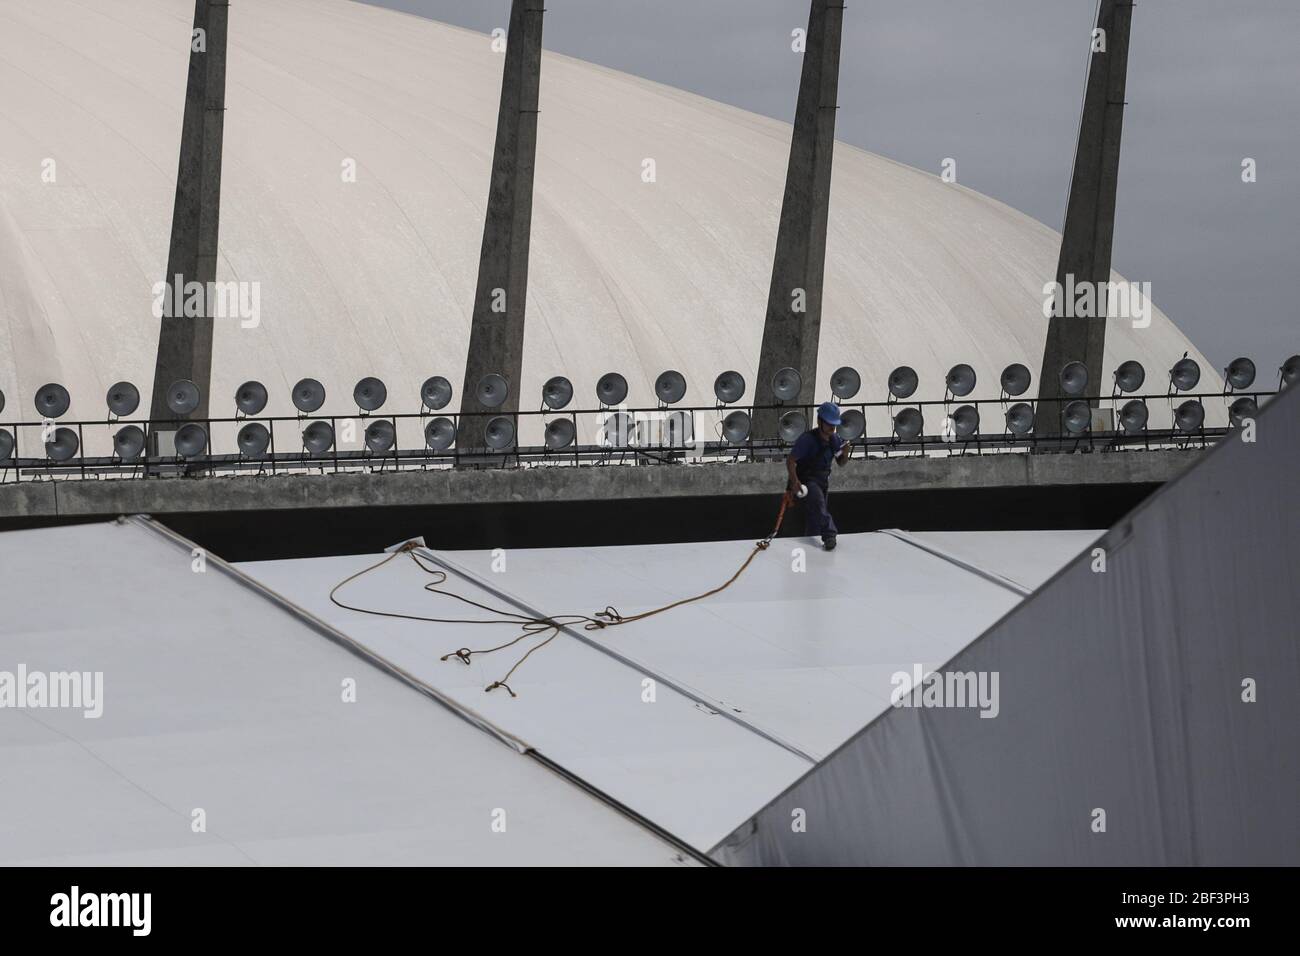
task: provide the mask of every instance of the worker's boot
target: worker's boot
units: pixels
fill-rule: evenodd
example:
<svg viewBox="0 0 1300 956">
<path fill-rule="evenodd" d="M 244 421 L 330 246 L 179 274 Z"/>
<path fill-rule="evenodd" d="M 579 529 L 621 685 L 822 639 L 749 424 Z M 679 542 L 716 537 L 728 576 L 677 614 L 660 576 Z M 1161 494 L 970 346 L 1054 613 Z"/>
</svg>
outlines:
<svg viewBox="0 0 1300 956">
<path fill-rule="evenodd" d="M 824 535 L 822 540 L 825 551 L 831 551 L 835 549 L 837 541 L 836 535 Z"/>
</svg>

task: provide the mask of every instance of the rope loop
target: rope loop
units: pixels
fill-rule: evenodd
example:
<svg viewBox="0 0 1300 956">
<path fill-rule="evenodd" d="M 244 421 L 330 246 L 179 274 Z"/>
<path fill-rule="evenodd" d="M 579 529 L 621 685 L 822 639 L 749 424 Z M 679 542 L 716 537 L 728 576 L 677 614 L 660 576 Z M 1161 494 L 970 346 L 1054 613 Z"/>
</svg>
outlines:
<svg viewBox="0 0 1300 956">
<path fill-rule="evenodd" d="M 487 686 L 485 693 L 503 687 L 512 698 L 519 697 L 507 682 L 532 654 L 550 643 L 566 628 L 581 623 L 586 631 L 595 631 L 639 621 L 684 605 L 703 600 L 724 590 L 736 581 L 760 552 L 768 550 L 772 541 L 780 531 L 787 509 L 795 500 L 788 490 L 783 496 L 774 528 L 767 537 L 756 542 L 749 556 L 726 582 L 706 592 L 626 617 L 611 605 L 591 616 L 577 614 L 541 617 L 534 617 L 485 605 L 460 594 L 439 588 L 448 580 L 448 571 L 427 565 L 417 552 L 421 545 L 415 541 L 408 541 L 376 563 L 349 576 L 332 588 L 328 597 L 335 606 L 355 612 L 398 619 L 445 624 L 512 624 L 519 629 L 515 637 L 496 646 L 474 649 L 463 647 L 439 657 L 444 662 L 454 658 L 468 666 L 474 654 L 488 654 L 513 647 L 526 639 L 540 636 L 544 638 L 525 651 L 503 677 Z M 423 586 L 425 591 L 447 597 L 495 616 L 468 618 L 439 618 L 354 606 L 339 599 L 338 592 L 352 582 L 383 567 L 400 554 L 405 554 L 433 580 Z"/>
</svg>

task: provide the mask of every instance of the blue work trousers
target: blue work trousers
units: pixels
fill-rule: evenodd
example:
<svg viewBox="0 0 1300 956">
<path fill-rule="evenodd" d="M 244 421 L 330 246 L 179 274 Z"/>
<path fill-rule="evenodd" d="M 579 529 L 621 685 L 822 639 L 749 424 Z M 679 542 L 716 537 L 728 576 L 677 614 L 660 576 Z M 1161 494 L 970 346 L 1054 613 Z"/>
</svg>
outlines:
<svg viewBox="0 0 1300 956">
<path fill-rule="evenodd" d="M 805 513 L 805 533 L 810 536 L 835 536 L 838 532 L 833 519 L 828 509 L 828 484 L 811 477 L 804 481 L 808 490 L 803 502 Z"/>
</svg>

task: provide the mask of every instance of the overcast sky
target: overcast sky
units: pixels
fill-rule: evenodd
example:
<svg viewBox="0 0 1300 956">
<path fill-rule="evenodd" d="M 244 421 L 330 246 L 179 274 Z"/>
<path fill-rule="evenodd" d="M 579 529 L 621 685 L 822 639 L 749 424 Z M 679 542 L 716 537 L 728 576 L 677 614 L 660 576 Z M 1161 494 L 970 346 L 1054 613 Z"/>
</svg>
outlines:
<svg viewBox="0 0 1300 956">
<path fill-rule="evenodd" d="M 1153 299 L 1220 368 L 1239 353 L 1255 358 L 1263 384 L 1273 386 L 1280 361 L 1300 350 L 1300 308 L 1289 286 L 1300 277 L 1300 167 L 1300 0 L 1143 0 L 1134 9 L 1113 266 L 1131 281 L 1151 281 Z M 837 138 L 936 174 L 944 157 L 956 158 L 959 181 L 1061 229 L 1097 0 L 846 0 Z M 791 122 L 801 59 L 790 50 L 790 32 L 807 23 L 807 0 L 548 0 L 544 47 Z M 510 0 L 366 0 L 484 32 L 507 25 Z M 1258 163 L 1258 182 L 1243 184 L 1240 165 L 1247 156 Z"/>
</svg>

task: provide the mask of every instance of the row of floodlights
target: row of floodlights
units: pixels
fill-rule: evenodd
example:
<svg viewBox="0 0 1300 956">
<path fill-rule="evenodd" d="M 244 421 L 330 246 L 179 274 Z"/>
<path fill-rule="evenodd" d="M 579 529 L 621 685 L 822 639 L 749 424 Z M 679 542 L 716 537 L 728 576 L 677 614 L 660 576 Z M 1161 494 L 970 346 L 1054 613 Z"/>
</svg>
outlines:
<svg viewBox="0 0 1300 956">
<path fill-rule="evenodd" d="M 272 436 L 261 422 L 248 422 L 239 430 L 236 441 L 242 457 L 256 461 L 266 456 Z M 177 456 L 188 459 L 201 457 L 207 449 L 208 434 L 198 423 L 187 423 L 177 430 L 173 439 Z M 135 462 L 143 455 L 147 436 L 137 425 L 125 425 L 114 434 L 114 454 L 125 463 Z M 303 449 L 312 457 L 324 456 L 335 444 L 334 428 L 326 421 L 308 423 L 302 434 Z M 435 452 L 445 452 L 456 442 L 456 425 L 450 418 L 440 416 L 429 420 L 424 429 L 425 445 Z M 953 440 L 969 440 L 979 434 L 980 418 L 977 407 L 962 404 L 948 415 Z M 628 447 L 638 424 L 626 412 L 613 412 L 604 425 L 605 442 L 612 447 Z M 1062 423 L 1067 433 L 1082 437 L 1092 426 L 1092 408 L 1087 400 L 1075 399 L 1062 410 Z M 392 450 L 397 436 L 394 424 L 381 418 L 368 424 L 364 438 L 368 451 L 384 455 Z M 893 416 L 893 432 L 899 441 L 913 441 L 921 436 L 925 422 L 920 408 L 907 406 Z M 515 441 L 515 424 L 508 416 L 496 416 L 484 428 L 484 443 L 491 450 L 507 450 Z M 1144 399 L 1131 399 L 1118 411 L 1119 427 L 1128 435 L 1140 434 L 1147 426 L 1148 409 Z M 49 459 L 66 462 L 77 454 L 79 443 L 76 431 L 59 427 L 45 444 Z M 1030 403 L 1018 402 L 1005 411 L 1006 430 L 1018 439 L 1031 435 L 1034 425 L 1034 409 Z M 747 411 L 732 410 L 721 424 L 722 437 L 730 445 L 743 445 L 750 437 L 751 417 Z M 1174 411 L 1175 426 L 1184 434 L 1193 434 L 1204 425 L 1204 407 L 1198 399 L 1188 399 Z M 544 440 L 547 448 L 558 452 L 575 442 L 576 428 L 571 419 L 562 418 L 547 422 Z M 667 447 L 683 447 L 693 439 L 693 426 L 685 412 L 674 412 L 666 423 Z M 809 428 L 803 412 L 789 411 L 780 418 L 779 431 L 783 442 L 792 443 Z M 847 441 L 863 437 L 866 425 L 862 411 L 851 409 L 844 412 L 838 431 Z M 1258 407 L 1253 397 L 1241 396 L 1229 406 L 1234 425 L 1257 415 Z M 15 443 L 9 432 L 0 429 L 0 462 L 10 459 Z"/>
<path fill-rule="evenodd" d="M 44 418 L 57 420 L 71 407 L 67 389 L 53 382 L 36 391 L 35 406 Z M 176 415 L 188 415 L 200 405 L 200 391 L 192 381 L 177 381 L 166 392 L 167 407 Z M 106 401 L 111 415 L 131 416 L 139 407 L 140 391 L 129 382 L 118 382 L 108 390 Z M 291 399 L 300 413 L 311 414 L 323 406 L 326 393 L 321 382 L 306 377 L 294 386 Z M 242 455 L 255 459 L 264 455 L 270 443 L 270 433 L 261 423 L 247 423 L 236 437 Z M 263 412 L 268 400 L 267 388 L 257 381 L 241 384 L 235 395 L 236 412 L 251 416 Z M 387 388 L 378 378 L 368 377 L 357 382 L 352 395 L 361 411 L 376 411 L 386 402 Z M 124 462 L 139 459 L 147 443 L 142 429 L 126 425 L 114 435 L 115 452 Z M 175 447 L 180 457 L 199 457 L 207 448 L 207 432 L 191 422 L 175 432 Z M 454 392 L 448 379 L 434 375 L 421 386 L 421 405 L 432 412 L 449 405 Z M 335 442 L 331 424 L 317 420 L 303 429 L 303 449 L 314 455 L 326 454 Z M 445 452 L 456 442 L 456 426 L 450 418 L 437 417 L 424 427 L 427 447 Z M 741 400 L 747 387 L 742 374 L 729 370 L 716 377 L 713 392 L 722 406 Z M 489 449 L 502 450 L 514 443 L 515 425 L 508 416 L 491 418 L 484 430 L 484 440 Z M 1187 392 L 1200 381 L 1200 365 L 1185 355 L 1169 371 L 1170 391 Z M 617 372 L 602 376 L 595 387 L 598 400 L 605 407 L 621 404 L 627 396 L 627 380 Z M 1026 393 L 1033 379 L 1028 367 L 1016 362 L 1003 370 L 999 380 L 1004 396 L 1015 397 Z M 657 378 L 654 391 L 664 405 L 676 404 L 686 395 L 687 382 L 679 372 L 669 370 Z M 542 390 L 543 406 L 556 412 L 568 406 L 575 391 L 566 377 L 548 379 Z M 487 375 L 476 388 L 476 397 L 485 408 L 500 407 L 508 396 L 508 383 L 500 375 Z M 1146 378 L 1142 364 L 1129 359 L 1114 371 L 1115 392 L 1129 394 L 1139 391 Z M 1091 426 L 1090 403 L 1075 399 L 1062 409 L 1062 424 L 1069 434 L 1084 434 Z M 970 364 L 955 365 L 945 378 L 946 394 L 961 398 L 973 391 L 978 377 Z M 973 405 L 963 405 L 950 414 L 952 436 L 963 440 L 979 433 L 979 412 Z M 914 369 L 903 365 L 889 374 L 888 389 L 893 401 L 913 396 L 920 381 Z M 893 417 L 894 434 L 907 442 L 920 436 L 925 425 L 920 409 L 906 408 Z M 1225 367 L 1225 383 L 1234 390 L 1249 389 L 1257 376 L 1254 362 L 1240 357 Z M 1082 362 L 1070 362 L 1061 369 L 1060 386 L 1066 396 L 1082 395 L 1088 387 L 1088 372 Z M 844 366 L 831 375 L 830 389 L 841 402 L 853 398 L 862 387 L 859 373 Z M 803 383 L 796 369 L 782 368 L 772 379 L 773 395 L 782 402 L 798 398 Z M 1007 430 L 1019 438 L 1033 431 L 1034 411 L 1029 403 L 1019 402 L 1005 412 Z M 750 439 L 750 414 L 737 410 L 725 416 L 721 434 L 728 443 L 740 444 Z M 1198 400 L 1188 400 L 1175 409 L 1174 420 L 1180 432 L 1193 433 L 1204 423 L 1204 408 Z M 380 420 L 367 427 L 365 442 L 371 452 L 386 453 L 396 441 L 393 423 Z M 75 431 L 58 428 L 46 446 L 51 460 L 67 460 L 76 455 L 78 443 Z M 1119 424 L 1126 433 L 1141 432 L 1149 415 L 1144 401 L 1131 400 L 1119 410 Z M 573 422 L 563 419 L 547 423 L 545 437 L 547 447 L 556 450 L 570 446 L 577 436 Z M 808 428 L 804 414 L 791 410 L 781 417 L 778 429 L 783 440 L 791 442 Z M 612 445 L 626 445 L 632 421 L 620 412 L 607 422 L 606 435 Z M 850 441 L 865 434 L 865 418 L 859 410 L 845 411 L 839 433 Z M 1233 402 L 1229 412 L 1235 425 L 1258 412 L 1254 400 L 1244 396 Z M 1300 380 L 1300 354 L 1279 367 L 1283 386 Z M 0 461 L 13 455 L 14 438 L 0 429 Z M 678 421 L 675 433 L 684 434 L 689 427 Z M 0 412 L 5 398 L 0 391 Z"/>
<path fill-rule="evenodd" d="M 44 419 L 56 419 L 68 412 L 71 397 L 64 386 L 52 382 L 37 390 L 33 404 Z M 174 382 L 166 392 L 166 405 L 176 416 L 188 415 L 198 408 L 201 400 L 200 390 L 192 381 Z M 111 415 L 130 417 L 140 406 L 140 392 L 131 382 L 122 381 L 111 386 L 105 400 Z M 304 378 L 293 387 L 291 398 L 296 409 L 307 415 L 323 407 L 327 390 L 317 379 Z M 259 415 L 266 407 L 270 393 L 261 382 L 250 381 L 240 385 L 235 394 L 236 414 Z M 380 379 L 366 376 L 355 385 L 352 397 L 361 411 L 376 411 L 385 404 L 388 390 Z M 421 385 L 422 407 L 437 412 L 451 403 L 454 388 L 444 376 L 432 376 Z M 622 374 L 611 372 L 601 376 L 596 385 L 596 396 L 601 406 L 620 406 L 628 395 L 628 383 Z M 474 396 L 484 408 L 499 408 L 508 398 L 509 385 L 501 375 L 489 374 L 478 383 Z M 1185 355 L 1168 371 L 1170 391 L 1187 392 L 1197 387 L 1202 373 L 1197 362 Z M 685 377 L 679 372 L 670 370 L 659 375 L 654 386 L 656 397 L 664 406 L 679 403 L 688 391 Z M 561 375 L 549 379 L 542 388 L 543 407 L 556 412 L 567 407 L 575 394 L 571 381 Z M 737 371 L 725 371 L 714 380 L 714 394 L 721 405 L 739 402 L 746 392 L 746 379 Z M 902 365 L 891 372 L 886 383 L 893 400 L 906 400 L 915 393 L 920 381 L 915 369 Z M 1147 376 L 1140 362 L 1129 360 L 1120 364 L 1113 374 L 1116 392 L 1129 394 L 1139 391 Z M 964 363 L 953 366 L 945 378 L 946 393 L 958 398 L 969 395 L 978 383 L 975 369 Z M 1002 391 L 1008 398 L 1023 395 L 1033 382 L 1030 370 L 1019 362 L 1006 367 L 999 378 Z M 1087 367 L 1078 361 L 1065 364 L 1058 377 L 1065 396 L 1082 396 L 1090 385 Z M 796 401 L 803 387 L 800 372 L 787 366 L 773 376 L 772 391 L 778 402 Z M 862 378 L 855 369 L 845 366 L 833 372 L 829 384 L 834 397 L 845 402 L 859 394 Z M 1234 359 L 1225 369 L 1225 382 L 1234 390 L 1248 390 L 1256 380 L 1256 365 L 1245 357 Z M 1289 358 L 1279 369 L 1284 386 L 1300 380 L 1300 354 Z M 0 391 L 0 412 L 4 406 L 4 394 Z"/>
<path fill-rule="evenodd" d="M 236 441 L 242 456 L 254 460 L 264 457 L 270 444 L 270 432 L 261 422 L 248 422 L 240 429 Z M 114 434 L 114 452 L 122 462 L 136 462 L 144 452 L 147 437 L 137 425 L 125 425 Z M 201 457 L 207 448 L 207 432 L 197 423 L 187 423 L 177 430 L 173 440 L 177 455 L 186 459 Z M 334 428 L 325 421 L 314 421 L 302 431 L 303 449 L 313 456 L 326 455 L 335 443 Z M 436 417 L 423 428 L 426 445 L 435 452 L 447 451 L 456 441 L 456 426 L 450 418 Z M 952 438 L 964 440 L 977 436 L 981 419 L 977 407 L 964 404 L 949 414 Z M 393 423 L 383 419 L 372 422 L 365 431 L 365 446 L 376 455 L 391 452 L 397 435 Z M 1065 405 L 1061 420 L 1068 434 L 1082 435 L 1091 428 L 1092 409 L 1086 400 L 1075 400 Z M 484 430 L 484 443 L 492 450 L 505 450 L 514 443 L 514 422 L 507 416 L 490 419 Z M 902 441 L 916 440 L 924 429 L 922 410 L 908 406 L 893 416 L 893 433 Z M 59 427 L 45 446 L 50 460 L 67 461 L 76 455 L 79 445 L 75 430 Z M 728 444 L 739 445 L 748 441 L 752 422 L 749 413 L 736 409 L 722 420 L 722 436 Z M 1026 437 L 1033 431 L 1034 411 L 1030 403 L 1018 402 L 1005 411 L 1006 428 L 1015 437 Z M 626 447 L 637 425 L 630 416 L 616 411 L 605 424 L 605 438 L 610 446 Z M 1187 434 L 1195 433 L 1204 423 L 1204 406 L 1193 398 L 1180 404 L 1173 414 L 1178 430 Z M 1120 428 L 1129 435 L 1144 431 L 1149 413 L 1144 400 L 1132 399 L 1118 413 Z M 575 424 L 568 418 L 548 422 L 545 431 L 546 448 L 557 451 L 572 445 L 576 437 Z M 780 438 L 790 444 L 809 428 L 802 412 L 789 411 L 779 419 Z M 681 447 L 692 438 L 692 426 L 681 413 L 667 423 L 668 447 Z M 846 440 L 856 440 L 865 434 L 865 418 L 860 410 L 845 410 L 839 432 Z M 1234 425 L 1254 416 L 1258 409 L 1254 399 L 1245 395 L 1234 401 L 1229 409 Z M 14 438 L 0 429 L 0 462 L 11 458 Z"/>
</svg>

